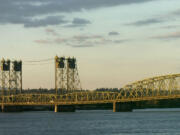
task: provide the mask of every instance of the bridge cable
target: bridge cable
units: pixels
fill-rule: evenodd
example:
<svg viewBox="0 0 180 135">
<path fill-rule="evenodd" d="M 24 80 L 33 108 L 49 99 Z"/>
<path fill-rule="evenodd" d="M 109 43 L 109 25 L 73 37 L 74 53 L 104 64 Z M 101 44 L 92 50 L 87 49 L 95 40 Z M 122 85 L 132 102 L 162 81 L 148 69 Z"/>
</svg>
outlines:
<svg viewBox="0 0 180 135">
<path fill-rule="evenodd" d="M 46 59 L 36 60 L 32 60 L 22 61 L 25 63 L 31 63 L 42 62 L 51 61 L 55 59 L 53 58 L 50 58 Z"/>
</svg>

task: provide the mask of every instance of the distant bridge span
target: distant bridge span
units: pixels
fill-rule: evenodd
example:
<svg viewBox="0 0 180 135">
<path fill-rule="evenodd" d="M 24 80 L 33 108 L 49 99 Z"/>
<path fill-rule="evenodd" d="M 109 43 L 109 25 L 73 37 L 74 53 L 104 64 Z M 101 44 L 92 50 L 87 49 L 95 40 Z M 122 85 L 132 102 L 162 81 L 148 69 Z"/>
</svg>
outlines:
<svg viewBox="0 0 180 135">
<path fill-rule="evenodd" d="M 3 111 L 4 106 L 18 106 L 25 105 L 25 106 L 29 105 L 33 106 L 42 105 L 50 105 L 55 106 L 55 111 L 57 111 L 57 107 L 63 105 L 69 105 L 100 104 L 113 103 L 113 111 L 115 112 L 117 109 L 116 104 L 119 103 L 126 103 L 140 101 L 162 100 L 163 99 L 180 99 L 180 74 L 174 74 L 170 75 L 162 76 L 150 78 L 135 82 L 127 85 L 118 92 L 98 92 L 94 91 L 74 92 L 61 95 L 53 94 L 21 94 L 4 96 L 0 96 L 0 104 Z"/>
</svg>

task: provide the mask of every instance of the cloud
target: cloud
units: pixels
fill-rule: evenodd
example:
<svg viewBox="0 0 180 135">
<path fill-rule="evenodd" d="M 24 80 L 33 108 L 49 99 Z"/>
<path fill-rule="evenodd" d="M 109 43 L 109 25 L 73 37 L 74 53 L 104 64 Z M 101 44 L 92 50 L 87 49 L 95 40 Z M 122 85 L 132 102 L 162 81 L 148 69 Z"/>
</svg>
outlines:
<svg viewBox="0 0 180 135">
<path fill-rule="evenodd" d="M 87 44 L 79 45 L 75 45 L 69 44 L 70 47 L 77 48 L 81 48 L 94 47 L 96 45 L 91 44 Z"/>
<path fill-rule="evenodd" d="M 180 39 L 180 32 L 173 32 L 175 33 L 171 33 L 164 35 L 162 35 L 151 37 L 155 39 L 170 40 L 175 39 Z"/>
<path fill-rule="evenodd" d="M 177 16 L 180 16 L 180 10 L 176 10 L 176 11 L 168 13 L 169 14 L 158 16 L 153 18 L 143 19 L 145 20 L 140 20 L 130 23 L 124 25 L 128 25 L 141 26 L 145 26 L 154 24 L 161 23 L 169 21 L 170 21 L 174 20 L 173 21 L 177 20 Z M 167 28 L 175 28 L 173 27 L 164 27 Z"/>
<path fill-rule="evenodd" d="M 177 10 L 172 13 L 173 14 L 179 16 L 180 16 L 180 10 Z"/>
<path fill-rule="evenodd" d="M 58 37 L 59 38 L 55 38 L 53 41 L 53 42 L 58 44 L 61 43 L 66 43 L 68 40 L 67 39 Z"/>
<path fill-rule="evenodd" d="M 63 19 L 65 17 L 61 16 L 47 16 L 46 18 L 40 19 L 35 19 L 24 22 L 24 26 L 27 27 L 40 27 L 52 25 L 55 25 L 67 23 L 67 21 Z"/>
<path fill-rule="evenodd" d="M 150 18 L 152 19 L 141 20 L 134 22 L 126 24 L 128 25 L 141 26 L 155 24 L 159 23 L 164 22 L 164 20 L 157 18 Z"/>
<path fill-rule="evenodd" d="M 110 32 L 107 34 L 110 36 L 114 36 L 119 35 L 119 33 L 114 31 Z"/>
<path fill-rule="evenodd" d="M 83 25 L 90 24 L 90 22 L 91 21 L 80 18 L 74 18 L 73 22 L 72 23 L 72 24 L 77 25 Z"/>
<path fill-rule="evenodd" d="M 52 42 L 48 40 L 44 40 L 40 39 L 41 40 L 36 40 L 33 42 L 40 44 L 48 44 L 52 43 Z"/>
<path fill-rule="evenodd" d="M 163 26 L 160 28 L 169 29 L 174 29 L 180 27 L 180 25 L 166 25 L 168 26 Z"/>
<path fill-rule="evenodd" d="M 73 12 L 80 12 L 85 9 L 85 10 L 101 8 L 106 7 L 110 7 L 120 5 L 136 4 L 145 2 L 154 1 L 152 0 L 0 0 L 0 24 L 22 24 L 26 27 L 38 27 L 42 26 L 55 25 L 59 24 L 66 23 L 62 16 L 52 16 L 55 14 L 61 14 Z M 80 20 L 77 19 L 73 21 L 74 26 L 83 25 L 84 25 L 90 22 Z M 41 17 L 44 16 L 48 16 L 42 19 L 37 18 L 37 17 Z"/>
<path fill-rule="evenodd" d="M 81 48 L 88 47 L 93 47 L 97 46 L 112 45 L 116 44 L 118 45 L 122 43 L 130 41 L 131 40 L 114 40 L 106 38 L 100 35 L 87 35 L 83 34 L 85 35 L 78 35 L 66 38 L 61 37 L 57 37 L 53 39 L 49 40 L 51 39 L 41 40 L 42 39 L 38 40 L 36 40 L 33 42 L 40 44 L 57 44 L 64 45 L 77 48 L 83 47 Z"/>
<path fill-rule="evenodd" d="M 91 24 L 92 23 L 88 20 L 81 18 L 74 18 L 72 22 L 73 23 L 65 26 L 66 27 L 83 27 L 87 25 L 87 24 Z"/>
<path fill-rule="evenodd" d="M 73 36 L 73 40 L 74 39 L 77 41 L 85 41 L 91 39 L 91 40 L 94 39 L 102 39 L 103 37 L 99 35 L 75 35 L 77 36 Z"/>
<path fill-rule="evenodd" d="M 50 28 L 46 28 L 48 29 L 45 29 L 46 33 L 54 36 L 58 36 L 59 34 L 54 30 Z"/>
<path fill-rule="evenodd" d="M 36 19 L 38 18 L 28 18 L 24 16 L 21 17 L 8 15 L 7 16 L 3 15 L 0 15 L 0 24 L 23 24 L 25 28 L 26 27 L 40 27 L 44 26 L 53 25 L 63 24 L 67 22 L 66 19 L 65 21 L 63 16 L 47 16 L 43 18 L 39 19 L 41 18 Z"/>
<path fill-rule="evenodd" d="M 114 40 L 113 42 L 117 44 L 124 43 L 125 42 L 132 41 L 129 39 L 125 39 L 127 40 Z"/>
</svg>

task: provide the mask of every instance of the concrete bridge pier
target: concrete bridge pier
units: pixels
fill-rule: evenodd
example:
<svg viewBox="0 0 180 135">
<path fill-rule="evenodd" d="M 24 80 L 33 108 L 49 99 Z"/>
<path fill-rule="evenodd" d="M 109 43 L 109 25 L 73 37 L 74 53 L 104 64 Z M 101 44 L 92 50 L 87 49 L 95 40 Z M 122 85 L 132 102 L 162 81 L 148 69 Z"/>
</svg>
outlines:
<svg viewBox="0 0 180 135">
<path fill-rule="evenodd" d="M 55 105 L 54 108 L 54 112 L 75 112 L 75 106 L 69 105 Z"/>
<path fill-rule="evenodd" d="M 133 106 L 131 102 L 124 102 L 120 103 L 116 102 L 113 102 L 113 112 L 132 112 L 133 108 Z"/>
</svg>

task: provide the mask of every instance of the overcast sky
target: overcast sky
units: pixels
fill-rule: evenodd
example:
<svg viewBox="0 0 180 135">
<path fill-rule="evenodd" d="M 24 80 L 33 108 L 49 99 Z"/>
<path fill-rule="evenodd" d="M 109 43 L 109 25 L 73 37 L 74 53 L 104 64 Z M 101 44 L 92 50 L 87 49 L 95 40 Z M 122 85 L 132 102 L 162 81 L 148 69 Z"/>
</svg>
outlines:
<svg viewBox="0 0 180 135">
<path fill-rule="evenodd" d="M 176 73 L 180 73 L 180 1 L 178 0 L 0 0 L 0 56 L 5 58 L 16 59 L 21 59 L 24 61 L 52 58 L 56 55 L 63 56 L 75 56 L 78 61 L 79 72 L 83 88 L 92 89 L 103 87 L 122 87 L 127 83 L 153 76 Z M 23 64 L 23 84 L 24 88 L 37 88 L 41 87 L 54 88 L 54 62 L 47 64 L 33 65 Z"/>
</svg>

